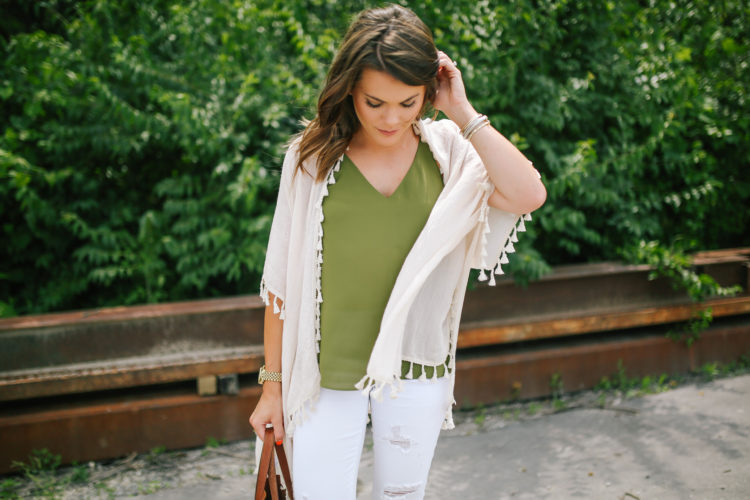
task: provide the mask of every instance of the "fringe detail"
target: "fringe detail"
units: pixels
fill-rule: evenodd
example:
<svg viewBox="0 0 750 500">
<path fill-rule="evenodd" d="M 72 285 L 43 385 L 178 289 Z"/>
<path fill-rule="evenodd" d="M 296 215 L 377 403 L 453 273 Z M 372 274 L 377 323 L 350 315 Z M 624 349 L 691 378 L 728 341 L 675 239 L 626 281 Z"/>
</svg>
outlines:
<svg viewBox="0 0 750 500">
<path fill-rule="evenodd" d="M 307 405 L 310 404 L 310 410 L 313 411 L 319 399 L 320 393 L 318 389 L 311 397 L 301 403 L 300 407 L 290 412 L 290 416 L 288 420 L 285 424 L 285 435 L 291 438 L 296 427 L 306 421 L 309 416 L 307 409 Z"/>
<path fill-rule="evenodd" d="M 493 188 L 491 183 L 487 181 L 484 186 L 484 192 L 481 205 L 482 209 L 479 218 L 479 222 L 484 222 L 481 238 L 481 266 L 480 270 L 479 281 L 487 281 L 487 276 L 484 269 L 490 269 L 486 262 L 487 252 L 487 236 L 491 229 L 489 225 L 489 212 L 490 208 L 488 201 Z"/>
<path fill-rule="evenodd" d="M 397 393 L 401 391 L 402 387 L 402 382 L 396 377 L 390 381 L 379 381 L 377 382 L 367 375 L 365 375 L 355 386 L 363 395 L 373 397 L 379 402 L 383 402 L 383 392 L 386 386 L 389 386 L 391 390 L 391 395 L 394 399 Z"/>
<path fill-rule="evenodd" d="M 413 379 L 414 365 L 414 363 L 413 362 L 409 362 L 410 364 L 410 366 L 405 378 L 408 379 Z"/>
<path fill-rule="evenodd" d="M 322 243 L 323 237 L 323 228 L 322 223 L 324 220 L 324 216 L 322 208 L 323 200 L 328 196 L 329 192 L 328 185 L 335 184 L 335 175 L 340 169 L 343 158 L 343 153 L 328 173 L 325 183 L 321 191 L 321 196 L 317 204 L 317 209 L 319 213 L 319 219 L 316 249 L 316 256 L 314 264 L 315 290 L 314 294 L 315 306 L 315 331 L 316 353 L 320 353 L 321 329 L 320 314 L 321 304 L 323 300 L 321 286 L 321 273 L 323 261 L 323 247 Z"/>
<path fill-rule="evenodd" d="M 454 398 L 452 404 L 447 408 L 446 412 L 442 426 L 442 430 L 450 430 L 455 428 L 455 424 L 452 415 L 452 408 L 456 403 Z"/>
<path fill-rule="evenodd" d="M 262 277 L 260 285 L 260 296 L 264 304 L 264 305 L 268 306 L 269 304 L 269 293 L 265 279 L 265 277 Z"/>
<path fill-rule="evenodd" d="M 279 315 L 280 319 L 285 319 L 285 301 L 279 298 L 279 294 L 274 292 L 274 301 L 273 299 L 274 314 Z M 260 285 L 260 297 L 263 302 L 265 306 L 271 305 L 270 294 L 269 296 L 270 291 L 268 287 L 264 277 L 262 277 Z M 279 300 L 281 300 L 281 306 L 277 305 Z"/>
<path fill-rule="evenodd" d="M 483 260 L 478 281 L 485 281 L 488 279 L 485 273 L 485 270 L 489 272 L 489 286 L 496 286 L 495 275 L 504 275 L 502 264 L 509 264 L 508 254 L 516 252 L 513 243 L 518 242 L 517 232 L 526 232 L 524 221 L 528 221 L 532 220 L 531 215 L 527 213 L 519 217 L 514 227 L 511 231 L 498 260 L 492 267 L 489 267 L 484 260 L 486 253 L 484 249 L 487 243 L 487 235 L 490 231 L 488 222 L 489 206 L 485 200 L 483 212 L 479 220 L 486 220 L 481 242 L 483 249 L 482 254 Z"/>
<path fill-rule="evenodd" d="M 385 388 L 386 384 L 385 382 L 380 382 L 375 385 L 375 387 L 371 392 L 371 397 L 374 397 L 377 402 L 382 402 L 383 400 L 383 392 Z"/>
<path fill-rule="evenodd" d="M 373 385 L 374 381 L 368 376 L 366 375 L 355 384 L 355 388 L 360 391 L 365 395 L 367 395 L 367 393 Z"/>
</svg>

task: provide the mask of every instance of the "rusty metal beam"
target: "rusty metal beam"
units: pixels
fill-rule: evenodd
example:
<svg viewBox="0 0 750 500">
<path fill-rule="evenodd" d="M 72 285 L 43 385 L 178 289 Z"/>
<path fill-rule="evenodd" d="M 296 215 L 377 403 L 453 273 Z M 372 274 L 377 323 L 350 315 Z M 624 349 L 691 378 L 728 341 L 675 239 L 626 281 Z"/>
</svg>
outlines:
<svg viewBox="0 0 750 500">
<path fill-rule="evenodd" d="M 0 319 L 0 330 L 12 330 L 40 328 L 57 326 L 115 322 L 119 321 L 139 319 L 150 319 L 180 316 L 198 315 L 207 313 L 226 312 L 262 307 L 263 304 L 259 296 L 252 295 L 233 297 L 133 306 L 123 306 L 57 313 L 51 313 Z"/>
<path fill-rule="evenodd" d="M 477 356 L 469 359 L 463 359 L 460 352 L 457 359 L 456 400 L 459 405 L 469 406 L 498 403 L 517 396 L 523 399 L 547 396 L 551 393 L 550 383 L 552 375 L 558 373 L 566 391 L 576 391 L 593 387 L 605 376 L 611 376 L 617 371 L 618 361 L 622 361 L 628 377 L 657 376 L 663 374 L 678 374 L 692 371 L 709 362 L 729 363 L 738 360 L 741 355 L 750 353 L 750 321 L 746 320 L 735 325 L 716 327 L 703 332 L 698 340 L 689 348 L 682 342 L 676 342 L 665 337 L 663 333 L 619 340 L 600 338 L 575 345 L 562 344 L 557 347 L 551 347 Z"/>
<path fill-rule="evenodd" d="M 516 317 L 508 324 L 491 323 L 485 326 L 481 324 L 463 324 L 458 340 L 458 348 L 467 348 L 504 343 L 582 334 L 685 321 L 692 319 L 696 311 L 710 307 L 715 318 L 750 313 L 750 296 L 711 300 L 700 304 L 688 304 L 615 311 L 586 311 L 585 315 L 576 311 L 566 318 L 541 319 L 537 317 L 530 317 L 520 323 Z"/>
<path fill-rule="evenodd" d="M 558 266 L 548 275 L 524 288 L 517 287 L 509 276 L 499 278 L 494 288 L 482 283 L 467 292 L 462 315 L 462 324 L 474 324 L 493 321 L 500 322 L 511 322 L 514 318 L 524 320 L 534 316 L 547 318 L 572 316 L 577 311 L 583 314 L 589 311 L 629 311 L 634 309 L 691 304 L 691 300 L 685 292 L 674 290 L 670 281 L 664 278 L 648 279 L 652 270 L 646 266 L 631 266 L 613 263 L 589 264 Z M 700 258 L 700 270 L 710 275 L 723 286 L 741 285 L 745 291 L 743 295 L 748 296 L 748 272 L 746 266 L 749 258 L 742 253 L 730 257 Z"/>
<path fill-rule="evenodd" d="M 71 462 L 113 457 L 162 445 L 173 448 L 203 445 L 207 437 L 237 439 L 251 435 L 245 419 L 257 400 L 259 388 L 242 389 L 239 396 L 199 397 L 193 394 L 153 396 L 150 387 L 116 401 L 91 400 L 82 404 L 58 406 L 61 398 L 40 398 L 45 396 L 165 383 L 207 375 L 256 372 L 261 361 L 263 305 L 255 296 L 0 319 L 0 400 L 15 400 L 0 410 L 0 472 L 6 472 L 11 460 L 22 460 L 35 448 L 46 447 Z M 492 403 L 514 395 L 513 382 L 520 382 L 520 397 L 536 397 L 548 394 L 551 374 L 559 373 L 567 391 L 589 387 L 615 371 L 618 358 L 623 360 L 630 376 L 683 372 L 709 361 L 729 361 L 750 350 L 750 319 L 741 317 L 707 331 L 690 350 L 657 334 L 624 339 L 616 330 L 688 319 L 695 307 L 664 280 L 648 281 L 648 267 L 605 263 L 560 267 L 552 274 L 522 290 L 505 278 L 494 289 L 482 285 L 467 293 L 459 342 L 458 373 L 456 395 L 460 404 Z M 749 248 L 696 255 L 693 263 L 725 285 L 739 284 L 745 286 L 745 296 L 710 301 L 715 317 L 748 314 Z M 519 352 L 508 343 L 536 339 L 535 347 Z M 576 334 L 612 330 L 611 335 L 584 336 Z"/>
<path fill-rule="evenodd" d="M 261 360 L 263 305 L 258 296 L 241 297 L 41 315 L 0 320 L 0 401 L 163 383 L 214 374 L 255 372 Z M 648 281 L 648 266 L 628 266 L 613 262 L 581 265 L 560 266 L 550 275 L 524 289 L 517 288 L 509 279 L 499 280 L 496 288 L 481 286 L 467 293 L 459 338 L 461 348 L 627 328 L 688 319 L 694 306 L 664 280 Z M 747 284 L 750 248 L 698 253 L 693 262 L 724 284 Z M 748 294 L 740 298 L 710 301 L 715 317 L 748 312 Z"/>
<path fill-rule="evenodd" d="M 144 386 L 190 379 L 208 375 L 257 372 L 263 361 L 262 345 L 193 352 L 172 355 L 113 360 L 69 366 L 4 372 L 0 378 L 0 401 L 6 401 L 71 393 L 88 392 L 125 387 Z M 621 312 L 596 312 L 581 316 L 543 320 L 533 319 L 517 323 L 490 326 L 466 325 L 459 336 L 458 347 L 462 349 L 511 342 L 572 335 L 688 320 L 697 306 L 682 305 Z M 712 307 L 714 317 L 742 314 L 750 312 L 750 296 L 708 301 L 702 307 Z"/>
<path fill-rule="evenodd" d="M 59 366 L 145 356 L 159 356 L 262 344 L 263 306 L 260 297 L 247 297 L 129 307 L 4 319 L 0 320 L 0 372 L 37 368 L 49 368 Z"/>
<path fill-rule="evenodd" d="M 196 395 L 176 395 L 103 403 L 94 403 L 77 407 L 21 412 L 14 415 L 0 415 L 0 473 L 10 472 L 13 460 L 26 461 L 33 449 L 47 448 L 51 453 L 60 454 L 65 463 L 121 457 L 133 452 L 145 452 L 157 446 L 164 446 L 169 449 L 187 448 L 205 445 L 208 438 L 235 440 L 250 438 L 252 431 L 247 420 L 260 395 L 260 386 L 241 389 L 237 396 L 224 396 L 200 397 Z"/>
<path fill-rule="evenodd" d="M 200 397 L 190 394 L 160 396 L 132 395 L 119 401 L 80 403 L 48 408 L 38 406 L 0 411 L 0 473 L 7 472 L 12 460 L 24 460 L 33 449 L 45 447 L 54 453 L 60 453 L 66 462 L 110 458 L 163 445 L 171 449 L 203 445 L 209 436 L 228 440 L 246 438 L 251 435 L 246 419 L 259 397 L 259 386 L 241 389 L 239 396 Z M 561 344 L 554 347 L 539 347 L 518 352 L 517 348 L 501 353 L 459 354 L 457 364 L 456 397 L 459 406 L 496 403 L 514 397 L 514 384 L 521 399 L 550 395 L 550 379 L 554 373 L 559 375 L 567 392 L 593 387 L 604 376 L 612 375 L 617 369 L 618 360 L 622 360 L 629 377 L 682 373 L 696 369 L 706 362 L 729 362 L 750 351 L 750 321 L 744 319 L 706 331 L 692 347 L 664 338 L 662 333 L 618 340 L 598 338 L 574 345 Z"/>
<path fill-rule="evenodd" d="M 153 385 L 192 379 L 208 375 L 216 375 L 257 372 L 263 362 L 263 345 L 196 352 L 168 356 L 147 357 L 91 363 L 47 369 L 34 369 L 3 373 L 0 377 L 0 401 L 4 401 L 132 387 Z"/>
</svg>

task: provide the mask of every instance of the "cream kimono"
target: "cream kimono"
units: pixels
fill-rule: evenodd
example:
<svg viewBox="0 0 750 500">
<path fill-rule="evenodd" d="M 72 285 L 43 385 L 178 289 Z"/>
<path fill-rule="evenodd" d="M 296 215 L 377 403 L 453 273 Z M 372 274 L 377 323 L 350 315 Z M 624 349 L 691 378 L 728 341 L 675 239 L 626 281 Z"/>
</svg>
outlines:
<svg viewBox="0 0 750 500">
<path fill-rule="evenodd" d="M 470 268 L 481 269 L 480 280 L 495 284 L 495 274 L 502 274 L 501 264 L 508 262 L 506 254 L 514 251 L 513 244 L 531 216 L 508 213 L 489 206 L 488 199 L 494 188 L 476 150 L 459 133 L 458 127 L 450 120 L 424 120 L 415 124 L 415 131 L 429 146 L 442 174 L 444 187 L 415 243 L 404 261 L 387 304 L 365 376 L 355 387 L 379 398 L 386 383 L 399 389 L 402 360 L 433 366 L 447 363 L 453 388 L 455 379 L 455 357 L 459 322 Z M 315 182 L 315 158 L 309 159 L 302 165 L 307 172 L 295 172 L 297 142 L 290 146 L 283 163 L 280 188 L 269 241 L 260 292 L 265 303 L 269 305 L 269 292 L 277 297 L 273 302 L 274 310 L 284 320 L 282 346 L 283 410 L 286 435 L 291 437 L 297 424 L 304 419 L 307 405 L 313 405 L 319 396 L 320 380 L 316 355 L 320 338 L 320 280 L 322 257 L 322 203 L 341 163 L 340 158 L 324 182 Z M 445 417 L 443 429 L 453 428 L 452 411 L 449 407 Z"/>
</svg>

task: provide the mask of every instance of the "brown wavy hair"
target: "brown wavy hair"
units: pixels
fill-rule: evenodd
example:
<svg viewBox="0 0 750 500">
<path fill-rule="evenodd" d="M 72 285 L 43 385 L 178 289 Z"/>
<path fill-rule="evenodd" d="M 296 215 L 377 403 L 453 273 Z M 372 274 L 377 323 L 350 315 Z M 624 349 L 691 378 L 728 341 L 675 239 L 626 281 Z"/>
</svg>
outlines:
<svg viewBox="0 0 750 500">
<path fill-rule="evenodd" d="M 424 102 L 418 116 L 422 116 L 430 108 L 436 93 L 439 64 L 437 50 L 430 30 L 414 12 L 402 6 L 392 4 L 384 7 L 365 10 L 359 13 L 348 29 L 329 69 L 326 81 L 318 100 L 316 117 L 307 123 L 305 128 L 299 135 L 298 157 L 295 173 L 302 168 L 302 162 L 316 155 L 317 181 L 324 180 L 335 163 L 343 154 L 359 125 L 350 93 L 366 68 L 383 71 L 400 81 L 411 86 L 424 85 L 426 89 Z"/>
</svg>

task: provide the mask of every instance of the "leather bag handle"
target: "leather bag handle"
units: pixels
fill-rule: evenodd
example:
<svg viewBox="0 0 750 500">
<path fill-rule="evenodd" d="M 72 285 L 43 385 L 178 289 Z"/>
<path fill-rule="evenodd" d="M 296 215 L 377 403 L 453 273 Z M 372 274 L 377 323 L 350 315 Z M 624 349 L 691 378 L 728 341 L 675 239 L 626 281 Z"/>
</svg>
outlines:
<svg viewBox="0 0 750 500">
<path fill-rule="evenodd" d="M 281 468 L 289 500 L 293 500 L 293 491 L 290 471 L 283 446 L 274 444 L 274 434 L 272 426 L 266 428 L 258 471 L 255 496 L 255 500 L 266 500 L 266 484 L 269 485 L 271 500 L 280 500 L 278 495 L 279 487 L 274 458 L 274 450 Z"/>
</svg>

